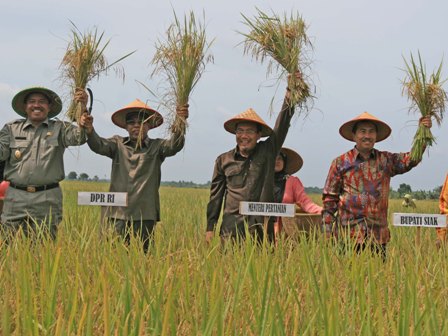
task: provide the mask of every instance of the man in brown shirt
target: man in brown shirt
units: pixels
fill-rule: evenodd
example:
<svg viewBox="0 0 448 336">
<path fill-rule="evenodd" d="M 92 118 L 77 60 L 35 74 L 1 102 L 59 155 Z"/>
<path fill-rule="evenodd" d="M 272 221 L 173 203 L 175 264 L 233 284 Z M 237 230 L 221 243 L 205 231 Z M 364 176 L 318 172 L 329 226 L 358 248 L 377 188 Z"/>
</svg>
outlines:
<svg viewBox="0 0 448 336">
<path fill-rule="evenodd" d="M 10 185 L 6 192 L 1 220 L 3 230 L 9 235 L 13 235 L 21 228 L 26 236 L 30 231 L 35 232 L 50 233 L 51 237 L 55 239 L 58 224 L 62 219 L 62 193 L 59 182 L 65 178 L 63 156 L 65 149 L 69 146 L 78 146 L 86 142 L 84 130 L 70 123 L 52 119 L 62 111 L 62 102 L 56 93 L 43 87 L 36 87 L 23 90 L 16 94 L 12 101 L 12 107 L 23 118 L 7 123 L 0 132 L 0 160 L 6 160 L 4 174 L 5 180 L 9 181 Z M 82 90 L 77 90 L 75 94 L 75 101 L 81 102 L 85 106 L 87 99 L 87 94 Z"/>
<path fill-rule="evenodd" d="M 207 209 L 207 220 L 206 241 L 210 242 L 212 238 L 224 203 L 222 223 L 219 234 L 223 238 L 245 237 L 246 223 L 248 231 L 259 239 L 263 238 L 262 218 L 255 216 L 246 217 L 239 214 L 239 201 L 268 202 L 273 202 L 274 173 L 275 159 L 286 137 L 295 108 L 289 102 L 289 91 L 287 91 L 282 108 L 278 116 L 273 130 L 259 117 L 253 109 L 249 109 L 224 123 L 224 127 L 227 131 L 236 135 L 236 148 L 220 155 L 216 160 L 210 190 L 210 198 Z M 263 137 L 269 137 L 264 141 L 257 141 Z"/>
<path fill-rule="evenodd" d="M 147 134 L 150 129 L 160 126 L 163 122 L 162 116 L 156 111 L 138 99 L 114 113 L 111 118 L 114 124 L 127 130 L 129 137 L 123 137 L 116 135 L 109 139 L 101 138 L 95 131 L 93 127 L 93 117 L 86 114 L 82 116 L 81 123 L 86 129 L 89 147 L 96 153 L 109 157 L 113 160 L 111 177 L 110 192 L 128 192 L 128 207 L 106 207 L 105 217 L 115 226 L 115 230 L 129 242 L 131 231 L 142 239 L 145 253 L 148 249 L 155 224 L 160 220 L 160 212 L 159 189 L 161 178 L 161 166 L 166 157 L 173 156 L 183 148 L 185 127 L 173 130 L 170 139 L 150 139 Z M 185 126 L 185 121 L 188 116 L 188 106 L 184 106 L 177 109 L 176 118 L 181 118 L 184 122 L 180 124 Z"/>
</svg>

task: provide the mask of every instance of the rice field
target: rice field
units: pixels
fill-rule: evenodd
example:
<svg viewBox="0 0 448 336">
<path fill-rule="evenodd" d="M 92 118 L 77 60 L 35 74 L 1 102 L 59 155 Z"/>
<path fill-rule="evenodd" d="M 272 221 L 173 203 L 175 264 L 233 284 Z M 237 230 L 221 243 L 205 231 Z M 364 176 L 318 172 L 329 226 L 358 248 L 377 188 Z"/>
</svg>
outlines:
<svg viewBox="0 0 448 336">
<path fill-rule="evenodd" d="M 436 250 L 434 229 L 421 228 L 421 245 L 415 245 L 416 229 L 391 227 L 392 240 L 388 247 L 388 258 L 385 263 L 368 253 L 345 253 L 338 247 L 319 239 L 301 240 L 294 243 L 281 241 L 274 251 L 266 246 L 257 247 L 250 239 L 238 245 L 221 246 L 218 238 L 208 247 L 204 240 L 208 190 L 161 188 L 162 220 L 156 228 L 155 242 L 147 256 L 143 253 L 139 242 L 135 241 L 128 247 L 100 225 L 100 211 L 99 207 L 77 206 L 77 191 L 107 191 L 107 183 L 86 183 L 64 181 L 65 218 L 60 227 L 57 241 L 32 242 L 27 239 L 19 239 L 9 246 L 0 246 L 0 335 L 439 335 L 448 334 L 446 316 L 448 312 L 446 280 L 448 276 L 446 249 Z M 418 213 L 437 213 L 437 201 L 418 201 Z M 391 200 L 390 212 L 402 212 L 400 200 Z M 320 195 L 313 195 L 320 203 Z"/>
</svg>

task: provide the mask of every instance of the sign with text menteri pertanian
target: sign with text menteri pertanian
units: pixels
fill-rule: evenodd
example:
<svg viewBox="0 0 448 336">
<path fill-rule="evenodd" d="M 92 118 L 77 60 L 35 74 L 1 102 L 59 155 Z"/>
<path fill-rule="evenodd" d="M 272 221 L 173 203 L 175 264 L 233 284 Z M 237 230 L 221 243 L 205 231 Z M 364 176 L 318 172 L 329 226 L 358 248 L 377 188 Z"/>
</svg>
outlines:
<svg viewBox="0 0 448 336">
<path fill-rule="evenodd" d="M 240 202 L 239 210 L 240 214 L 245 215 L 271 216 L 278 217 L 295 217 L 295 204 L 276 203 L 254 202 Z"/>
<path fill-rule="evenodd" d="M 422 227 L 446 227 L 447 221 L 447 215 L 431 214 L 404 213 L 393 213 L 393 225 L 396 226 Z"/>
<path fill-rule="evenodd" d="M 78 192 L 78 205 L 87 205 L 108 206 L 127 206 L 127 192 Z"/>
</svg>

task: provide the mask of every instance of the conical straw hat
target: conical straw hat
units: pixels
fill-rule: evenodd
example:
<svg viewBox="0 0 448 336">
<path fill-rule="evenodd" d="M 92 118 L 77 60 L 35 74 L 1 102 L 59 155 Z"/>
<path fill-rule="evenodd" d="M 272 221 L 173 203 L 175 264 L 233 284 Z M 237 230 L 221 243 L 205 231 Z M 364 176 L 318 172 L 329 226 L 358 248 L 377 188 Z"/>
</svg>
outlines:
<svg viewBox="0 0 448 336">
<path fill-rule="evenodd" d="M 262 119 L 251 107 L 245 111 L 233 117 L 224 123 L 224 127 L 229 133 L 235 134 L 237 125 L 238 123 L 247 122 L 252 122 L 257 124 L 261 126 L 261 136 L 264 137 L 268 136 L 272 134 L 272 130 Z"/>
<path fill-rule="evenodd" d="M 131 112 L 139 112 L 148 114 L 148 119 L 146 122 L 150 124 L 150 129 L 155 128 L 159 126 L 163 123 L 163 118 L 161 114 L 144 103 L 140 100 L 136 99 L 128 105 L 121 109 L 113 113 L 112 118 L 113 123 L 122 128 L 126 129 L 126 115 Z"/>
<path fill-rule="evenodd" d="M 379 142 L 387 138 L 391 133 L 391 128 L 384 122 L 372 115 L 367 112 L 363 112 L 363 113 L 351 120 L 345 123 L 340 127 L 339 132 L 341 136 L 350 141 L 354 141 L 353 136 L 353 128 L 355 124 L 359 122 L 366 121 L 374 123 L 377 127 L 377 137 L 376 142 Z"/>
<path fill-rule="evenodd" d="M 59 96 L 53 91 L 43 87 L 32 87 L 23 90 L 17 93 L 13 98 L 11 103 L 13 108 L 15 112 L 22 116 L 26 118 L 27 114 L 25 110 L 25 98 L 29 95 L 33 93 L 38 93 L 42 94 L 48 98 L 50 103 L 50 110 L 48 114 L 48 118 L 53 118 L 61 112 L 62 108 L 62 102 Z"/>
<path fill-rule="evenodd" d="M 299 171 L 303 165 L 303 160 L 299 154 L 293 150 L 288 148 L 283 147 L 280 149 L 280 153 L 284 154 L 286 157 L 285 167 L 284 167 L 283 171 L 287 174 L 291 175 Z"/>
</svg>

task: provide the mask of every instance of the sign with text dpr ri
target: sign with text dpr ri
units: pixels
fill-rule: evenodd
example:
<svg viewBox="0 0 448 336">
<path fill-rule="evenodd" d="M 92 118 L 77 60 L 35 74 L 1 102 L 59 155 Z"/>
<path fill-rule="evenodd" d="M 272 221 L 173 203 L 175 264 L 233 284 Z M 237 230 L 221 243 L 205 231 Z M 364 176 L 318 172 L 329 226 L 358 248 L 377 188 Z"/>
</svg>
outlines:
<svg viewBox="0 0 448 336">
<path fill-rule="evenodd" d="M 254 202 L 240 202 L 239 212 L 243 215 L 255 215 L 264 216 L 287 217 L 295 217 L 295 204 L 274 203 Z"/>
<path fill-rule="evenodd" d="M 78 205 L 90 205 L 111 206 L 127 206 L 127 192 L 78 192 Z"/>
<path fill-rule="evenodd" d="M 424 227 L 446 227 L 446 221 L 447 217 L 446 215 L 430 214 L 403 213 L 402 213 L 393 213 L 393 226 L 401 226 Z"/>
</svg>

